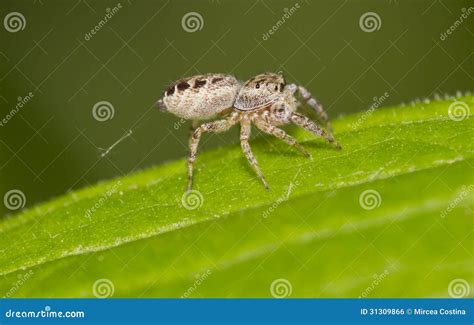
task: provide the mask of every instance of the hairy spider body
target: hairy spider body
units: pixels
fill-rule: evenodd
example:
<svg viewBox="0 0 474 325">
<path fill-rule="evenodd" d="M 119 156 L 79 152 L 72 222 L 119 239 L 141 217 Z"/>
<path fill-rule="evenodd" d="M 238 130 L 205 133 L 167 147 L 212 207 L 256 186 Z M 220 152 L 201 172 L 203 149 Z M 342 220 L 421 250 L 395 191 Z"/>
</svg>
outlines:
<svg viewBox="0 0 474 325">
<path fill-rule="evenodd" d="M 282 75 L 271 73 L 265 73 L 257 75 L 243 83 L 239 82 L 234 76 L 222 74 L 212 74 L 200 75 L 182 79 L 172 84 L 164 93 L 163 98 L 158 101 L 159 108 L 172 113 L 180 117 L 193 120 L 193 126 L 197 121 L 209 119 L 222 114 L 227 115 L 223 119 L 204 122 L 194 128 L 189 144 L 190 151 L 188 161 L 188 190 L 192 190 L 193 176 L 193 168 L 197 153 L 197 149 L 201 135 L 206 132 L 212 132 L 217 133 L 226 131 L 237 123 L 241 123 L 240 139 L 242 150 L 250 164 L 267 189 L 270 188 L 252 152 L 248 141 L 250 136 L 252 123 L 263 132 L 274 136 L 294 147 L 307 157 L 311 158 L 310 154 L 292 137 L 276 126 L 292 123 L 309 131 L 315 135 L 321 137 L 339 149 L 340 147 L 333 138 L 331 126 L 326 113 L 321 106 L 304 87 L 293 84 L 286 84 Z M 299 102 L 295 96 L 296 91 L 316 113 L 319 119 L 325 125 L 326 131 L 309 118 L 296 112 Z"/>
<path fill-rule="evenodd" d="M 220 113 L 227 108 L 232 107 L 236 96 L 242 84 L 233 76 L 222 74 L 207 74 L 194 76 L 178 80 L 169 86 L 166 90 L 160 103 L 160 107 L 182 118 L 199 120 L 211 118 Z"/>
</svg>

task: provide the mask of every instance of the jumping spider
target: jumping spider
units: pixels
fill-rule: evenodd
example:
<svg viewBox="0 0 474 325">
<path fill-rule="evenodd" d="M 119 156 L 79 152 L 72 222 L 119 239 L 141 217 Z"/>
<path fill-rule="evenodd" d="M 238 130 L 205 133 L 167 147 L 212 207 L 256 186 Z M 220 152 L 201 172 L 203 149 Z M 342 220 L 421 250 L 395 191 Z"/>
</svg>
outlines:
<svg viewBox="0 0 474 325">
<path fill-rule="evenodd" d="M 307 157 L 311 158 L 310 154 L 292 137 L 277 126 L 289 123 L 293 123 L 309 131 L 315 135 L 322 137 L 339 149 L 341 148 L 333 138 L 331 127 L 326 113 L 321 106 L 304 87 L 293 84 L 286 84 L 282 75 L 271 73 L 265 73 L 254 76 L 243 84 L 232 75 L 218 74 L 197 75 L 179 80 L 168 87 L 163 96 L 157 103 L 159 108 L 164 111 L 168 111 L 179 117 L 192 120 L 195 128 L 189 142 L 190 151 L 188 161 L 188 190 L 192 190 L 193 174 L 193 167 L 196 157 L 198 144 L 201 136 L 204 132 L 224 132 L 240 121 L 241 126 L 240 135 L 241 147 L 249 163 L 263 183 L 266 189 L 270 188 L 252 152 L 248 141 L 251 130 L 251 123 L 255 124 L 261 131 L 274 136 L 293 146 Z M 307 117 L 296 112 L 299 103 L 295 96 L 297 91 L 310 107 L 314 109 L 320 119 L 325 125 L 327 132 Z M 224 119 L 206 122 L 198 126 L 198 121 L 212 118 L 220 115 L 225 115 Z"/>
</svg>

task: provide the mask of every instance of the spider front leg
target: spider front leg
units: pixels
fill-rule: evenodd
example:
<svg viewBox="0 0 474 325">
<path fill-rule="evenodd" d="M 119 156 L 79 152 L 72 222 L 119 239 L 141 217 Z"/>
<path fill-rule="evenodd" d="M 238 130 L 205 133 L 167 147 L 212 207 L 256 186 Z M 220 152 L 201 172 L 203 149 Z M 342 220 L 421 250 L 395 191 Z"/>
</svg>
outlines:
<svg viewBox="0 0 474 325">
<path fill-rule="evenodd" d="M 317 114 L 319 119 L 324 123 L 327 130 L 331 135 L 333 131 L 332 127 L 327 114 L 320 103 L 318 102 L 306 88 L 300 85 L 295 85 L 293 84 L 288 86 L 290 90 L 294 92 L 298 91 L 303 99 L 307 102 L 307 103 Z"/>
<path fill-rule="evenodd" d="M 326 132 L 314 122 L 312 120 L 305 116 L 301 114 L 293 112 L 290 117 L 290 120 L 295 124 L 309 131 L 315 135 L 318 136 L 322 137 L 331 144 L 335 146 L 338 150 L 342 147 L 337 143 L 332 135 L 332 134 Z"/>
<path fill-rule="evenodd" d="M 250 136 L 251 130 L 251 126 L 250 121 L 246 115 L 244 115 L 241 120 L 241 129 L 240 136 L 241 146 L 242 150 L 245 155 L 251 166 L 254 170 L 263 183 L 265 188 L 268 190 L 269 186 L 260 168 L 254 155 L 251 150 L 248 140 Z"/>
<path fill-rule="evenodd" d="M 226 119 L 204 123 L 195 129 L 190 139 L 189 144 L 189 149 L 190 149 L 188 161 L 188 185 L 187 189 L 190 190 L 192 189 L 193 177 L 193 168 L 194 162 L 196 158 L 198 145 L 201 137 L 202 133 L 207 132 L 212 132 L 217 133 L 225 131 L 230 128 L 238 122 L 238 114 L 233 114 Z"/>
<path fill-rule="evenodd" d="M 311 159 L 312 158 L 311 154 L 306 151 L 294 138 L 289 135 L 283 130 L 276 127 L 266 122 L 262 118 L 256 117 L 253 121 L 258 128 L 262 131 L 266 133 L 274 136 L 282 140 L 289 145 L 294 147 L 307 157 Z"/>
</svg>

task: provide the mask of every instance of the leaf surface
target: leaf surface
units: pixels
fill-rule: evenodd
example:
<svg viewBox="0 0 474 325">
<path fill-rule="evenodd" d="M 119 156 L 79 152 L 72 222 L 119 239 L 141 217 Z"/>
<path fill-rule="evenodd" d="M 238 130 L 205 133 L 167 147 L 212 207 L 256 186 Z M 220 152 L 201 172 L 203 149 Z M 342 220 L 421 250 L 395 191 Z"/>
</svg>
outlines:
<svg viewBox="0 0 474 325">
<path fill-rule="evenodd" d="M 344 148 L 340 152 L 302 130 L 289 130 L 313 155 L 312 162 L 278 140 L 264 135 L 250 142 L 271 189 L 265 190 L 248 165 L 237 144 L 200 154 L 196 163 L 195 188 L 197 195 L 183 200 L 186 177 L 185 161 L 181 160 L 73 192 L 0 221 L 0 295 L 16 297 L 94 297 L 93 285 L 102 278 L 111 281 L 115 297 L 272 297 L 271 286 L 276 279 L 288 279 L 290 297 L 447 297 L 449 284 L 455 279 L 465 279 L 473 289 L 474 128 L 472 115 L 456 121 L 449 117 L 448 109 L 452 101 L 436 101 L 430 103 L 379 109 L 338 119 L 333 123 L 336 138 Z M 474 108 L 474 98 L 470 96 L 456 99 Z M 183 207 L 190 204 L 199 206 L 194 209 Z"/>
</svg>

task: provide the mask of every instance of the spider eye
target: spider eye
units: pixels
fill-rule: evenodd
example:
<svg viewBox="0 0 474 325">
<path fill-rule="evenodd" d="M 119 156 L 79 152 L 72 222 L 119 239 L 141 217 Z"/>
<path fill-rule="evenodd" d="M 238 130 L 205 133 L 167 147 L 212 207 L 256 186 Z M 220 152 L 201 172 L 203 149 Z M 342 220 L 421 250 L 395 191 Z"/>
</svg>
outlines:
<svg viewBox="0 0 474 325">
<path fill-rule="evenodd" d="M 255 87 L 257 89 L 261 88 L 260 87 L 260 85 L 258 82 Z"/>
<path fill-rule="evenodd" d="M 274 87 L 274 91 L 277 91 L 278 90 L 278 86 L 276 84 Z"/>
<path fill-rule="evenodd" d="M 282 108 L 278 109 L 279 114 L 280 113 L 283 113 L 285 111 L 283 110 L 285 109 Z"/>
</svg>

